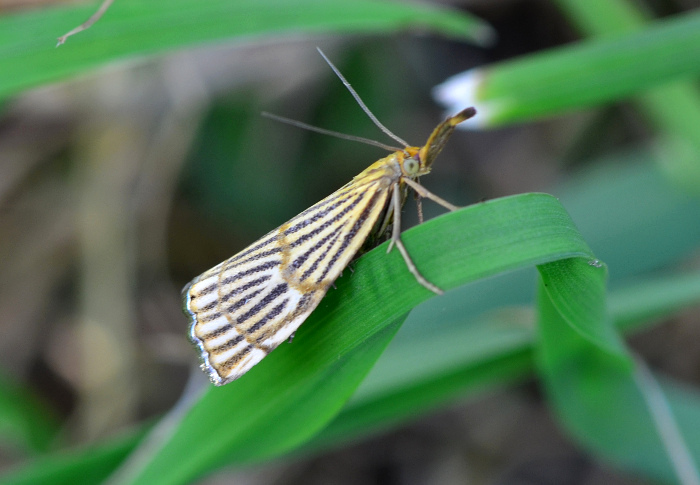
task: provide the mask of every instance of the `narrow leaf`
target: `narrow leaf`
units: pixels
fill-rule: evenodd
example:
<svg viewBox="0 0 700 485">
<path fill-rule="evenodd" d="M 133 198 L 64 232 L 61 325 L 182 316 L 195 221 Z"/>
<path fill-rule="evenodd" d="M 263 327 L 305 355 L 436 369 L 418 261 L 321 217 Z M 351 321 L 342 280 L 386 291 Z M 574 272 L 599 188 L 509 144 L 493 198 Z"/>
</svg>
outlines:
<svg viewBox="0 0 700 485">
<path fill-rule="evenodd" d="M 625 98 L 668 82 L 685 79 L 700 74 L 700 10 L 653 23 L 644 30 L 614 37 L 580 42 L 573 46 L 567 46 L 482 68 L 477 68 L 455 76 L 436 88 L 435 97 L 452 111 L 457 106 L 475 106 L 480 115 L 464 125 L 488 127 L 559 114 L 566 111 L 594 106 Z"/>
<path fill-rule="evenodd" d="M 479 41 L 489 37 L 490 28 L 480 21 L 463 13 L 433 6 L 390 1 L 361 0 L 352 2 L 317 0 L 300 0 L 292 4 L 284 0 L 212 0 L 204 2 L 193 0 L 121 0 L 116 2 L 91 29 L 71 38 L 65 45 L 55 48 L 57 37 L 87 19 L 94 11 L 95 5 L 63 6 L 4 16 L 0 18 L 0 72 L 13 74 L 0 76 L 0 96 L 6 96 L 37 85 L 68 78 L 117 60 L 132 59 L 210 43 L 235 40 L 268 39 L 298 34 L 345 33 L 379 33 L 407 29 L 430 30 L 454 37 Z"/>
</svg>

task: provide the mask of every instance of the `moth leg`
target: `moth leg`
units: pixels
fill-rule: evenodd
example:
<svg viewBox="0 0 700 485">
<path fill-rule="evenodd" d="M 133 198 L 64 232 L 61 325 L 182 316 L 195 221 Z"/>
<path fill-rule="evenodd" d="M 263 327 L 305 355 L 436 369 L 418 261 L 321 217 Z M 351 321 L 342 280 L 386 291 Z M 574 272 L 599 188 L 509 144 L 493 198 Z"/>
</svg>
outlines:
<svg viewBox="0 0 700 485">
<path fill-rule="evenodd" d="M 403 177 L 402 180 L 418 194 L 422 197 L 430 199 L 446 208 L 451 211 L 455 211 L 459 208 L 427 190 L 426 188 L 407 177 Z"/>
<path fill-rule="evenodd" d="M 377 234 L 381 236 L 385 234 L 390 224 L 393 220 L 393 204 L 390 203 L 387 211 L 379 230 L 378 229 Z"/>
<path fill-rule="evenodd" d="M 407 251 L 400 238 L 401 228 L 400 223 L 401 201 L 398 182 L 393 186 L 392 203 L 394 207 L 394 226 L 392 232 L 392 238 L 389 246 L 388 253 L 394 245 L 398 248 L 409 270 L 420 284 L 429 290 L 439 295 L 443 295 L 444 291 L 431 283 L 421 275 L 417 268 L 411 259 Z"/>
<path fill-rule="evenodd" d="M 414 197 L 416 202 L 417 208 L 417 212 L 418 216 L 419 224 L 422 224 L 424 221 L 423 211 L 422 200 L 422 196 L 416 191 L 414 191 Z M 418 179 L 416 181 L 420 186 L 420 180 Z"/>
<path fill-rule="evenodd" d="M 387 249 L 387 254 L 391 252 L 396 242 L 400 240 L 401 224 L 401 199 L 399 191 L 399 184 L 395 183 L 392 187 L 392 190 L 390 206 L 386 213 L 393 212 L 393 223 L 391 239 Z"/>
<path fill-rule="evenodd" d="M 292 343 L 293 339 L 294 339 L 295 335 L 296 332 L 293 332 L 289 337 L 287 341 L 289 342 L 287 343 Z"/>
</svg>

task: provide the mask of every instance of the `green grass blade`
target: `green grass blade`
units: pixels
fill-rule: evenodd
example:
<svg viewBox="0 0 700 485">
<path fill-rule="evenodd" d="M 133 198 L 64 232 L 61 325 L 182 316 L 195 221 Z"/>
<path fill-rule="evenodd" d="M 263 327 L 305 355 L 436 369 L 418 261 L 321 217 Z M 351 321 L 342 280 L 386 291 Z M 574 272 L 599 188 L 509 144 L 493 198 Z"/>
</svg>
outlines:
<svg viewBox="0 0 700 485">
<path fill-rule="evenodd" d="M 58 427 L 54 416 L 38 399 L 26 390 L 13 383 L 4 376 L 0 375 L 0 446 L 7 447 L 21 452 L 32 453 L 47 451 L 55 438 Z"/>
<path fill-rule="evenodd" d="M 531 312 L 498 310 L 477 318 L 468 315 L 446 323 L 436 307 L 435 314 L 425 322 L 425 328 L 435 330 L 419 338 L 401 338 L 401 334 L 394 340 L 370 374 L 337 418 L 308 444 L 308 448 L 314 449 L 374 432 L 407 420 L 440 406 L 454 398 L 515 381 L 530 376 L 533 370 L 533 350 L 536 337 L 534 317 Z M 700 303 L 700 273 L 646 280 L 609 294 L 610 317 L 617 327 L 631 331 L 643 328 L 660 315 L 668 315 Z M 700 420 L 700 396 L 687 392 L 672 398 L 672 406 L 685 409 L 684 427 Z M 420 349 L 427 363 L 438 362 L 425 375 L 415 370 L 415 352 Z M 495 291 L 490 288 L 474 288 L 473 293 L 480 295 Z M 638 311 L 638 305 L 644 305 L 644 311 Z M 668 380 L 668 386 L 679 386 Z M 500 277 L 499 284 L 506 284 Z"/>
<path fill-rule="evenodd" d="M 25 467 L 15 470 L 0 478 L 0 484 L 5 485 L 91 485 L 102 483 L 114 470 L 133 450 L 144 436 L 147 426 L 119 437 L 112 437 L 109 441 L 75 450 L 61 452 L 44 456 L 31 462 Z"/>
<path fill-rule="evenodd" d="M 591 36 L 607 36 L 642 29 L 648 21 L 641 12 L 627 0 L 556 0 L 555 2 L 569 17 L 581 31 Z"/>
<path fill-rule="evenodd" d="M 499 310 L 480 318 L 466 317 L 447 323 L 438 310 L 424 326 L 434 330 L 416 339 L 395 339 L 370 374 L 337 417 L 303 448 L 307 452 L 381 430 L 441 406 L 457 397 L 530 376 L 534 368 L 532 352 L 535 339 L 535 327 L 531 312 Z M 645 281 L 612 293 L 610 297 L 611 317 L 618 327 L 630 330 L 646 326 L 648 321 L 661 315 L 667 315 L 700 302 L 700 273 Z M 33 461 L 31 465 L 0 480 L 2 484 L 56 483 L 79 483 L 84 476 L 94 477 L 105 477 L 136 444 L 135 438 L 119 444 L 105 443 L 88 450 L 60 454 Z M 681 388 L 673 381 L 665 381 L 664 386 L 670 393 L 668 398 L 686 430 L 700 422 L 700 395 Z M 416 370 L 415 352 L 419 349 L 433 368 L 422 374 Z M 637 311 L 634 302 L 644 302 L 646 311 Z M 473 288 L 477 295 L 493 290 Z"/>
<path fill-rule="evenodd" d="M 212 0 L 204 2 L 196 0 L 120 0 L 90 29 L 68 39 L 65 45 L 55 49 L 56 38 L 84 21 L 93 13 L 95 5 L 65 6 L 3 16 L 0 20 L 0 71 L 7 74 L 0 77 L 0 98 L 40 84 L 61 80 L 117 60 L 131 59 L 209 43 L 246 39 L 267 39 L 298 34 L 345 33 L 377 33 L 408 29 L 427 30 L 458 38 L 480 41 L 489 36 L 490 28 L 480 21 L 463 13 L 433 6 L 389 1 L 362 0 L 351 2 L 319 0 L 301 0 L 293 3 L 283 0 Z"/>
<path fill-rule="evenodd" d="M 480 126 L 495 126 L 542 117 L 622 99 L 671 81 L 688 78 L 700 74 L 700 10 L 657 22 L 645 30 L 598 40 L 587 41 L 487 67 L 474 69 L 447 81 L 437 89 L 437 97 L 447 104 L 465 106 L 474 105 L 480 113 L 473 121 Z"/>
<path fill-rule="evenodd" d="M 696 163 L 700 155 L 700 130 L 695 129 L 700 123 L 700 94 L 695 83 L 681 81 L 659 87 L 638 96 L 634 100 L 661 135 L 661 144 L 668 154 L 662 166 L 678 185 L 689 188 L 696 193 L 700 192 L 700 164 Z M 649 20 L 627 0 L 556 0 L 560 7 L 565 11 L 584 33 L 594 36 L 609 36 L 641 29 L 648 25 Z"/>
<path fill-rule="evenodd" d="M 622 343 L 609 320 L 606 303 L 606 286 L 607 272 L 605 264 L 595 259 L 570 258 L 558 261 L 539 267 L 541 278 L 545 289 L 552 303 L 564 320 L 573 328 L 590 341 L 598 343 L 604 342 L 610 352 L 625 356 L 626 352 Z"/>
<path fill-rule="evenodd" d="M 615 315 L 618 328 L 624 331 L 630 328 L 638 328 L 640 322 L 653 322 L 674 313 L 678 309 L 700 303 L 700 273 L 690 273 L 688 274 L 676 274 L 657 278 L 651 281 L 643 281 L 619 290 L 611 300 L 610 305 L 611 313 Z"/>
<path fill-rule="evenodd" d="M 329 426 L 329 430 L 354 430 L 359 434 L 372 432 L 373 428 L 404 420 L 440 405 L 439 400 L 428 402 L 430 394 L 460 395 L 479 388 L 479 373 L 487 373 L 494 364 L 491 385 L 508 382 L 528 372 L 527 357 L 520 367 L 508 365 L 509 359 L 517 360 L 519 351 L 530 347 L 525 331 L 535 324 L 530 318 L 512 316 L 510 322 L 504 318 L 503 308 L 533 304 L 531 294 L 535 271 L 521 271 L 480 281 L 450 292 L 441 298 L 429 300 L 414 309 L 399 333 L 341 415 Z M 611 293 L 610 310 L 616 322 L 629 329 L 697 302 L 697 278 L 674 276 L 656 283 L 634 282 L 643 274 L 679 262 L 692 255 L 700 242 L 700 203 L 689 195 L 678 191 L 662 177 L 655 160 L 637 151 L 604 160 L 598 167 L 578 174 L 574 182 L 555 190 L 589 245 L 610 264 L 611 280 L 615 288 L 630 289 Z M 446 367 L 432 370 L 434 375 L 422 378 L 411 365 L 411 359 L 401 357 L 421 345 L 426 362 L 444 362 Z M 388 393 L 371 393 L 369 388 L 394 392 L 399 397 L 394 401 Z M 441 379 L 453 383 L 455 388 L 437 388 Z M 413 400 L 417 404 L 402 414 L 405 401 Z M 449 379 L 464 376 L 463 386 Z M 465 365 L 454 368 L 447 364 L 463 361 Z M 493 335 L 481 330 L 483 326 L 493 329 Z M 325 439 L 325 430 L 317 439 Z M 394 349 L 405 345 L 409 350 Z M 674 234 L 673 241 L 669 241 L 668 234 Z M 473 353 L 474 362 L 466 355 Z M 503 353 L 494 352 L 501 346 Z M 409 394 L 415 388 L 415 397 Z"/>
<path fill-rule="evenodd" d="M 142 469 L 127 464 L 127 470 L 117 482 L 159 484 L 190 483 L 195 477 L 233 460 L 240 462 L 267 459 L 286 452 L 308 439 L 332 418 L 347 400 L 398 329 L 405 316 L 390 319 L 377 328 L 362 324 L 362 318 L 354 317 L 350 329 L 328 323 L 328 314 L 308 322 L 306 331 L 298 332 L 292 345 L 283 346 L 274 353 L 275 358 L 266 360 L 234 384 L 221 388 L 210 388 L 177 425 L 172 435 Z"/>
<path fill-rule="evenodd" d="M 539 292 L 539 331 L 541 344 L 538 349 L 538 364 L 550 400 L 561 420 L 582 445 L 609 460 L 653 478 L 673 481 L 678 479 L 667 448 L 661 439 L 647 401 L 635 380 L 634 369 L 620 366 L 618 361 L 593 346 L 563 322 L 561 314 L 556 310 L 542 283 Z M 684 413 L 675 416 L 688 442 L 683 444 L 690 456 L 700 457 L 700 435 L 697 422 L 700 415 L 700 395 L 694 392 L 674 393 L 667 396 L 672 408 L 684 408 Z"/>
<path fill-rule="evenodd" d="M 687 427 L 681 430 L 679 426 L 679 422 L 672 408 L 671 403 L 658 380 L 641 358 L 636 358 L 633 376 L 638 388 L 642 393 L 647 408 L 658 436 L 664 448 L 665 454 L 671 463 L 675 475 L 681 484 L 700 484 L 700 474 L 695 459 L 684 434 L 689 431 Z"/>
<path fill-rule="evenodd" d="M 437 314 L 426 324 L 433 324 L 433 331 L 420 339 L 396 338 L 342 411 L 328 426 L 304 447 L 304 451 L 319 449 L 392 427 L 467 395 L 529 377 L 534 367 L 531 350 L 534 340 L 534 330 L 531 311 L 505 311 L 501 310 L 476 318 L 463 318 L 448 323 Z M 419 361 L 415 355 L 423 356 Z"/>
<path fill-rule="evenodd" d="M 465 318 L 448 323 L 437 313 L 425 325 L 436 330 L 418 339 L 395 339 L 362 385 L 336 418 L 305 446 L 304 450 L 319 449 L 386 428 L 443 405 L 456 397 L 530 376 L 534 368 L 532 350 L 536 335 L 532 312 L 501 310 L 477 319 Z M 662 314 L 667 315 L 700 302 L 700 273 L 674 277 L 670 276 L 642 282 L 611 293 L 609 300 L 612 317 L 618 327 L 629 329 L 646 327 L 648 320 Z M 1 484 L 64 483 L 96 483 L 108 475 L 137 443 L 137 435 L 101 444 L 86 450 L 57 454 L 33 461 L 31 465 L 0 479 Z M 662 384 L 685 430 L 700 424 L 700 398 L 695 391 L 688 390 L 667 379 Z M 428 362 L 441 359 L 428 375 L 420 375 L 415 370 L 414 352 L 420 344 Z M 634 301 L 646 304 L 646 312 L 635 311 Z M 92 481 L 80 482 L 86 475 Z M 482 290 L 475 288 L 477 294 L 482 294 Z M 445 344 L 459 342 L 458 346 Z"/>
<path fill-rule="evenodd" d="M 633 152 L 603 159 L 600 164 L 590 167 L 578 174 L 575 179 L 552 191 L 562 202 L 596 255 L 608 264 L 612 286 L 647 273 L 680 264 L 694 254 L 700 244 L 700 199 L 680 190 L 665 178 L 660 167 L 664 159 L 654 156 L 649 152 Z"/>
<path fill-rule="evenodd" d="M 210 389 L 176 427 L 169 439 L 136 475 L 134 483 L 183 483 L 225 462 L 245 462 L 269 458 L 298 446 L 333 418 L 357 387 L 398 327 L 397 320 L 418 304 L 434 295 L 416 283 L 397 252 L 386 255 L 386 244 L 357 260 L 355 272 L 337 280 L 338 291 L 331 291 L 299 331 L 293 345 L 284 345 L 234 384 L 220 389 Z M 443 216 L 405 232 L 404 241 L 415 262 L 428 279 L 447 289 L 484 277 L 524 267 L 573 257 L 588 261 L 592 255 L 559 202 L 546 194 L 526 194 L 482 203 Z M 589 321 L 584 331 L 600 346 L 607 349 L 613 347 L 607 336 L 593 327 L 606 322 Z M 223 409 L 236 409 L 235 416 L 227 414 Z"/>
</svg>

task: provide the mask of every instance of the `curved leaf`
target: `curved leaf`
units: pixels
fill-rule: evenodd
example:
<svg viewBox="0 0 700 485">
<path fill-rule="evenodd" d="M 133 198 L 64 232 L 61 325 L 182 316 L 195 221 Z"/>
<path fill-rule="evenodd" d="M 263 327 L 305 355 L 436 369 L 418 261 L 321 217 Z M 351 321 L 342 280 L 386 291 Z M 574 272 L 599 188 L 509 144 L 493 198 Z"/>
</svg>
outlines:
<svg viewBox="0 0 700 485">
<path fill-rule="evenodd" d="M 387 255 L 385 244 L 357 260 L 354 273 L 348 273 L 337 281 L 338 291 L 331 291 L 298 332 L 293 344 L 282 346 L 237 382 L 222 388 L 210 388 L 175 427 L 164 443 L 129 480 L 135 483 L 184 483 L 223 463 L 257 461 L 286 452 L 306 441 L 336 415 L 372 366 L 410 309 L 435 295 L 416 283 L 397 251 Z M 477 204 L 435 219 L 406 232 L 403 239 L 415 262 L 428 279 L 447 289 L 484 277 L 536 264 L 544 265 L 560 259 L 576 258 L 586 262 L 593 256 L 560 203 L 547 194 L 525 194 Z M 605 332 L 595 329 L 609 322 L 590 319 L 578 322 L 595 344 L 607 350 L 614 348 Z"/>
<path fill-rule="evenodd" d="M 674 455 L 661 437 L 648 396 L 637 378 L 633 366 L 623 367 L 607 353 L 601 351 L 563 322 L 562 316 L 556 309 L 543 286 L 540 285 L 538 304 L 540 310 L 538 326 L 540 339 L 538 364 L 550 402 L 564 424 L 582 445 L 605 458 L 650 477 L 667 481 L 679 481 L 673 462 Z M 700 396 L 697 391 L 683 390 L 678 384 L 668 383 L 665 388 L 670 406 L 678 414 L 675 418 L 689 443 L 682 443 L 688 454 L 698 459 L 700 452 L 698 417 L 700 410 Z"/>
<path fill-rule="evenodd" d="M 532 370 L 533 322 L 529 314 L 499 311 L 486 318 L 475 318 L 475 298 L 482 301 L 486 294 L 491 295 L 513 278 L 518 286 L 527 286 L 533 275 L 520 272 L 480 281 L 468 293 L 466 288 L 433 299 L 412 314 L 410 318 L 424 320 L 425 324 L 412 326 L 407 338 L 396 339 L 369 376 L 340 413 L 309 445 L 316 448 L 385 427 L 436 407 L 451 398 L 468 391 L 525 376 Z M 569 235 L 571 248 L 587 254 L 565 213 L 551 197 L 535 194 L 488 202 L 427 222 L 424 226 L 433 228 L 425 234 L 440 239 L 451 233 L 459 234 L 465 245 L 482 245 L 472 260 L 465 260 L 464 264 L 442 269 L 466 273 L 465 282 L 471 278 L 470 270 L 484 274 L 483 264 L 512 270 L 530 264 L 528 257 L 541 258 L 541 251 L 523 239 L 524 232 L 544 235 L 538 243 L 565 250 L 561 254 L 568 254 L 557 237 L 551 237 L 552 228 Z M 611 308 L 615 321 L 629 327 L 632 321 L 658 317 L 698 301 L 699 275 L 690 275 L 682 281 L 670 280 L 651 281 L 611 295 Z M 59 455 L 36 461 L 4 479 L 0 483 L 36 483 L 36 476 L 49 477 L 66 476 L 78 481 L 90 467 L 103 474 L 118 463 L 107 454 L 100 464 L 93 456 L 100 453 L 99 447 L 92 451 L 79 451 L 69 460 Z M 349 304 L 367 302 L 352 289 L 356 278 L 361 279 L 367 257 L 379 263 L 388 259 L 403 275 L 380 290 L 383 294 L 395 296 L 384 300 L 385 305 L 394 304 L 396 297 L 415 285 L 400 259 L 391 254 L 388 258 L 380 248 L 357 261 L 355 273 L 339 280 L 339 290 L 328 294 L 336 306 L 345 300 L 345 290 L 355 295 Z M 241 421 L 240 414 L 223 407 L 226 403 L 217 396 L 219 389 L 210 389 L 212 417 L 205 414 L 201 423 L 191 422 L 194 428 L 207 426 L 214 446 L 226 446 L 221 436 L 236 430 Z M 669 395 L 685 426 L 698 420 L 698 397 L 675 393 Z M 322 325 L 341 331 L 332 342 L 325 341 L 325 346 L 344 345 L 346 332 L 354 330 L 357 320 L 351 319 L 352 327 L 332 318 Z M 407 244 L 411 244 L 414 256 L 425 270 L 424 259 L 434 251 L 428 246 L 415 246 L 413 228 L 403 235 Z M 277 357 L 283 373 L 290 361 L 276 354 L 294 350 L 313 320 L 308 321 L 293 344 L 284 346 L 267 359 L 271 362 Z M 499 222 L 506 224 L 500 231 L 482 231 L 480 222 L 498 217 L 489 209 L 496 205 L 506 214 Z M 630 301 L 641 299 L 647 304 L 647 311 L 630 310 Z M 161 449 L 155 456 L 163 467 L 172 466 Z M 541 210 L 551 214 L 550 218 L 524 214 L 527 206 L 534 212 Z M 175 437 L 182 442 L 189 438 L 182 428 L 175 428 Z M 570 334 L 594 348 L 580 333 L 569 330 Z M 421 350 L 427 365 L 423 366 L 414 357 Z M 446 313 L 445 305 L 454 306 L 460 301 L 462 306 Z M 260 405 L 253 394 L 242 400 Z M 586 265 L 585 270 L 597 275 L 600 269 Z M 554 337 L 552 343 L 563 348 L 565 341 Z M 202 444 L 191 436 L 191 450 Z M 279 426 L 279 416 L 275 416 L 272 428 Z M 277 386 L 286 379 L 282 377 L 271 383 Z M 508 238 L 521 243 L 508 246 Z M 524 258 L 523 263 L 513 263 L 516 257 Z M 202 466 L 201 473 L 215 466 Z M 496 251 L 489 251 L 489 245 L 498 246 Z M 226 387 L 233 393 L 237 384 Z M 49 483 L 73 483 L 69 480 Z M 465 219 L 464 212 L 473 214 Z M 239 460 L 234 455 L 229 462 Z M 110 444 L 101 446 L 108 451 Z"/>
</svg>

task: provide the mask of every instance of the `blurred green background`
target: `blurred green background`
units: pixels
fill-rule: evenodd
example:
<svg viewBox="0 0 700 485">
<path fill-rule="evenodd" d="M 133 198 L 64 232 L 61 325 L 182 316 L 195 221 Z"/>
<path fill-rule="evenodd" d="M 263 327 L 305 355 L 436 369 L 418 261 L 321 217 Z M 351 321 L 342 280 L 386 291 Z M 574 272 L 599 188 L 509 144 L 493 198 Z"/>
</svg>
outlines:
<svg viewBox="0 0 700 485">
<path fill-rule="evenodd" d="M 55 49 L 55 39 L 88 18 L 100 3 L 0 2 L 0 483 L 510 484 L 699 483 L 700 435 L 700 95 L 700 5 L 695 0 L 501 0 L 419 4 L 383 1 L 117 0 L 94 26 Z M 264 110 L 332 130 L 387 142 L 317 53 L 321 47 L 385 125 L 412 144 L 420 145 L 446 113 L 430 93 L 447 78 L 471 68 L 473 84 L 460 88 L 456 103 L 478 107 L 477 127 L 456 132 L 423 184 L 431 191 L 466 209 L 410 230 L 405 239 L 418 264 L 452 291 L 429 300 L 397 258 L 380 248 L 356 262 L 296 336 L 240 381 L 215 390 L 198 368 L 181 309 L 181 286 L 338 188 L 385 153 L 376 148 L 311 133 L 259 116 Z M 418 221 L 410 198 L 404 212 L 405 228 Z M 427 220 L 445 211 L 426 201 Z M 440 254 L 454 258 L 454 264 L 440 264 Z M 622 347 L 613 328 L 626 336 Z"/>
</svg>

